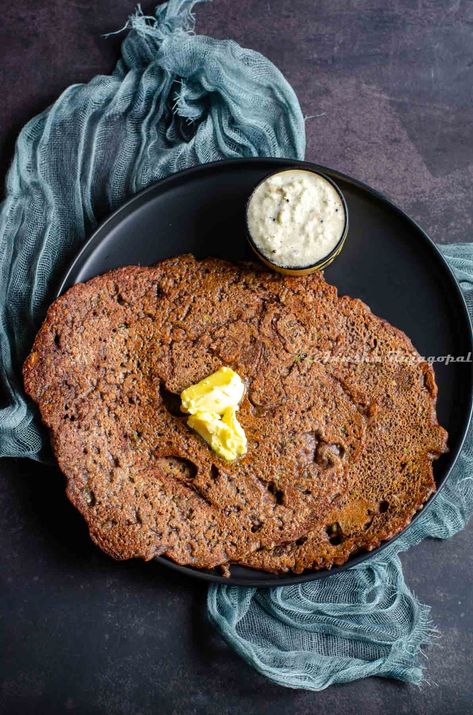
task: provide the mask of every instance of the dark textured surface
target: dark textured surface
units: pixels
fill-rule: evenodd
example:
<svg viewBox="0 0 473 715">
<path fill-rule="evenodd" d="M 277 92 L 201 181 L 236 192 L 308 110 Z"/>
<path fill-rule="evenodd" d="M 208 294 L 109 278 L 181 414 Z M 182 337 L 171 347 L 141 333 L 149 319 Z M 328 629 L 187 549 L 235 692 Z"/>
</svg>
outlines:
<svg viewBox="0 0 473 715">
<path fill-rule="evenodd" d="M 294 713 L 302 715 L 321 709 L 336 713 L 443 713 L 455 715 L 472 712 L 472 649 L 473 531 L 469 528 L 446 543 L 426 542 L 403 556 L 407 579 L 419 596 L 429 604 L 442 637 L 427 652 L 427 683 L 420 689 L 377 678 L 331 689 L 319 694 L 284 690 L 265 681 L 228 648 L 208 624 L 205 615 L 205 585 L 189 581 L 153 565 L 111 562 L 90 544 L 83 523 L 64 497 L 62 478 L 54 468 L 6 459 L 1 466 L 1 584 L 9 616 L 2 625 L 1 692 L 0 711 L 8 713 L 142 713 Z M 219 37 L 231 37 L 266 54 L 278 64 L 297 91 L 308 120 L 308 158 L 354 175 L 389 194 L 440 242 L 469 240 L 472 220 L 471 204 L 473 92 L 473 4 L 465 0 L 386 1 L 382 0 L 239 0 L 217 0 L 198 9 L 198 30 Z M 123 1 L 19 0 L 13 4 L 3 3 L 0 31 L 0 74 L 3 92 L 0 114 L 1 168 L 8 166 L 17 129 L 69 84 L 112 69 L 120 39 L 101 39 L 100 33 L 119 28 L 132 5 Z"/>
</svg>

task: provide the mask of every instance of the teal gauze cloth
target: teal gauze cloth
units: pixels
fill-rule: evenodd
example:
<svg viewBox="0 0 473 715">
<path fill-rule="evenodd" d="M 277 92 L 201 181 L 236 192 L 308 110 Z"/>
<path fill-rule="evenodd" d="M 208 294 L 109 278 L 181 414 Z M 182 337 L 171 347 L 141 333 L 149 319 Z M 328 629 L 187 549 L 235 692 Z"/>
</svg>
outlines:
<svg viewBox="0 0 473 715">
<path fill-rule="evenodd" d="M 259 53 L 240 48 L 237 44 L 194 35 L 192 10 L 195 0 L 171 0 L 149 18 L 138 11 L 129 20 L 120 60 L 111 76 L 96 76 L 89 84 L 70 86 L 51 107 L 28 123 L 19 136 L 0 215 L 0 316 L 1 371 L 7 395 L 0 413 L 0 455 L 46 459 L 49 454 L 48 439 L 32 404 L 23 395 L 21 365 L 64 271 L 100 219 L 138 191 L 170 173 L 199 163 L 231 157 L 272 156 L 303 158 L 305 146 L 303 117 L 295 94 L 280 72 Z M 417 683 L 421 681 L 420 653 L 430 634 L 429 607 L 420 604 L 404 582 L 398 553 L 428 537 L 447 538 L 463 527 L 472 508 L 473 498 L 470 473 L 473 456 L 470 435 L 445 489 L 415 525 L 376 559 L 327 579 L 301 585 L 264 590 L 226 586 L 209 588 L 208 614 L 228 643 L 262 674 L 283 686 L 317 690 L 374 674 Z M 473 294 L 473 251 L 470 245 L 443 247 L 443 251 L 463 287 L 471 311 Z"/>
</svg>

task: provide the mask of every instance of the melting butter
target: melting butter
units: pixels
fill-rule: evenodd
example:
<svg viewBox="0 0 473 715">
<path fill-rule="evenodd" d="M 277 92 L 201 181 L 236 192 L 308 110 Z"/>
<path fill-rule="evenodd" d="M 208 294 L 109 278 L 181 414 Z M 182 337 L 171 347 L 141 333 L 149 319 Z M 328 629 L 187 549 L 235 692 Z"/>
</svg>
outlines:
<svg viewBox="0 0 473 715">
<path fill-rule="evenodd" d="M 229 367 L 222 367 L 216 372 L 181 392 L 181 409 L 190 415 L 187 421 L 188 426 L 195 430 L 210 446 L 218 455 L 228 461 L 232 461 L 246 453 L 247 449 L 247 442 L 245 432 L 235 416 L 244 393 L 244 385 L 239 375 Z"/>
<path fill-rule="evenodd" d="M 229 367 L 222 367 L 216 372 L 197 383 L 184 390 L 181 394 L 182 410 L 187 413 L 194 414 L 198 412 L 208 412 L 220 415 L 229 407 L 237 408 L 244 394 L 244 385 L 239 375 Z"/>
<path fill-rule="evenodd" d="M 247 445 L 246 437 L 243 429 L 236 418 L 236 409 L 229 406 L 222 416 L 215 413 L 198 412 L 188 418 L 187 424 L 199 434 L 210 446 L 217 454 L 228 461 L 232 461 L 246 453 Z"/>
</svg>

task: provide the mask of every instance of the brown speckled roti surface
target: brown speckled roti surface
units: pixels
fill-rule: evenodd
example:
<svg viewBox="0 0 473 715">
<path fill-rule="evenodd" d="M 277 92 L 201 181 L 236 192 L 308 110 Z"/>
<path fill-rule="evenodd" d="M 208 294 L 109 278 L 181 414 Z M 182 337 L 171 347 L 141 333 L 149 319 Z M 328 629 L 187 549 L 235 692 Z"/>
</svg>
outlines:
<svg viewBox="0 0 473 715">
<path fill-rule="evenodd" d="M 435 408 L 437 390 L 431 366 L 420 360 L 406 336 L 388 323 L 376 317 L 362 302 L 343 297 L 338 300 L 338 330 L 344 333 L 343 361 L 326 363 L 329 373 L 341 381 L 358 404 L 366 407 L 369 418 L 362 451 L 358 458 L 349 462 L 347 473 L 347 491 L 327 519 L 315 519 L 307 537 L 291 543 L 279 545 L 272 550 L 261 549 L 246 560 L 247 565 L 269 571 L 280 572 L 291 570 L 300 573 L 307 569 L 342 565 L 352 553 L 362 550 L 371 550 L 406 527 L 413 516 L 435 490 L 431 460 L 446 450 L 446 433 L 437 423 Z M 361 361 L 354 359 L 360 355 L 366 356 Z"/>
<path fill-rule="evenodd" d="M 319 273 L 299 279 L 282 277 L 250 264 L 238 265 L 215 259 L 197 261 L 191 256 L 179 256 L 149 268 L 125 267 L 71 288 L 52 305 L 24 367 L 26 389 L 39 406 L 43 420 L 50 429 L 54 451 L 67 480 L 67 495 L 87 520 L 92 538 L 109 554 L 122 559 L 136 556 L 148 559 L 163 553 L 179 563 L 206 568 L 236 560 L 267 570 L 297 570 L 343 562 L 356 548 L 371 548 L 403 528 L 434 489 L 431 460 L 445 449 L 445 434 L 435 417 L 435 384 L 431 367 L 422 362 L 392 363 L 386 359 L 388 347 L 412 357 L 417 355 L 406 336 L 375 316 L 360 301 L 340 297 Z M 219 458 L 187 424 L 179 409 L 179 392 L 223 366 L 227 364 L 240 374 L 247 388 L 238 416 L 248 438 L 248 453 L 243 459 L 229 463 Z M 333 361 L 326 358 L 354 356 L 366 351 L 379 355 L 381 363 Z"/>
</svg>

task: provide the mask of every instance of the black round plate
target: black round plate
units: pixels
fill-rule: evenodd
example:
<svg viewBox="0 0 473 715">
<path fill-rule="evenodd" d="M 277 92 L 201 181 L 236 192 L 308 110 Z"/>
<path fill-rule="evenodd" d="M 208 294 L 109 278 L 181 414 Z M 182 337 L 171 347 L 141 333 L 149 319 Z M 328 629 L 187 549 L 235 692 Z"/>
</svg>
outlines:
<svg viewBox="0 0 473 715">
<path fill-rule="evenodd" d="M 254 258 L 245 239 L 245 206 L 252 189 L 269 173 L 285 168 L 300 167 L 321 171 L 336 181 L 344 193 L 348 205 L 350 226 L 345 248 L 336 260 L 325 272 L 327 280 L 336 285 L 340 293 L 361 298 L 376 313 L 407 333 L 420 353 L 425 356 L 466 356 L 473 351 L 471 324 L 461 291 L 447 264 L 431 240 L 415 223 L 387 199 L 364 184 L 332 170 L 306 162 L 281 159 L 257 158 L 225 161 L 199 166 L 170 176 L 136 195 L 99 227 L 77 257 L 68 272 L 59 292 L 116 267 L 131 264 L 149 265 L 167 257 L 189 252 L 199 258 L 214 256 L 232 260 Z M 444 484 L 463 443 L 471 412 L 473 376 L 471 362 L 435 363 L 435 372 L 439 389 L 438 410 L 439 421 L 449 432 L 449 452 L 435 463 L 434 470 L 438 489 Z M 236 565 L 231 568 L 231 578 L 223 578 L 218 571 L 206 571 L 180 566 L 164 557 L 157 558 L 161 563 L 190 575 L 227 584 L 254 586 L 286 585 L 329 576 L 375 555 L 385 548 L 385 543 L 379 549 L 352 557 L 344 566 L 296 575 L 292 574 L 274 575 Z"/>
</svg>

